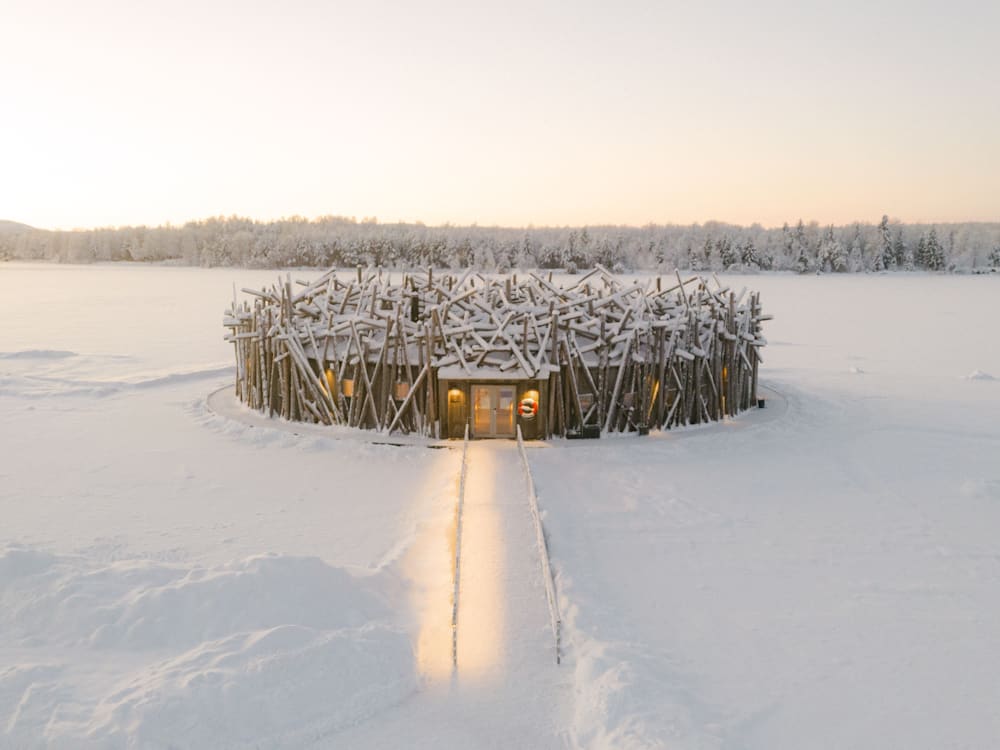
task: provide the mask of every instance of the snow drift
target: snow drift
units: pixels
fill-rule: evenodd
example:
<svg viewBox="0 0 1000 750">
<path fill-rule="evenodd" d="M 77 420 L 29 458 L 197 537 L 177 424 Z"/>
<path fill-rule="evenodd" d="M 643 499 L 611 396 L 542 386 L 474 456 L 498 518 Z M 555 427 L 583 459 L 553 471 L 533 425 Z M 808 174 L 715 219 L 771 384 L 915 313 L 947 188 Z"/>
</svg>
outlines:
<svg viewBox="0 0 1000 750">
<path fill-rule="evenodd" d="M 417 685 L 410 636 L 393 623 L 392 610 L 379 592 L 378 577 L 360 578 L 313 558 L 272 555 L 258 556 L 211 568 L 131 560 L 102 565 L 26 547 L 8 546 L 0 552 L 0 632 L 5 633 L 4 646 L 36 657 L 0 670 L 0 735 L 9 746 L 94 747 L 294 747 L 367 718 L 406 697 Z M 126 673 L 108 666 L 129 664 Z"/>
</svg>

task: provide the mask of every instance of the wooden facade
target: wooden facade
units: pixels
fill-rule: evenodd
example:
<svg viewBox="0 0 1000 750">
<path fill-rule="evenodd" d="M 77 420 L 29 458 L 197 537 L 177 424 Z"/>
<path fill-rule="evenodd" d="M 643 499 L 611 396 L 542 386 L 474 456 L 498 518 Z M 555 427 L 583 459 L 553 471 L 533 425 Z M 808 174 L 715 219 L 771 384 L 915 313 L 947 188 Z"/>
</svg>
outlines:
<svg viewBox="0 0 1000 750">
<path fill-rule="evenodd" d="M 600 266 L 563 287 L 535 272 L 495 278 L 469 271 L 460 276 L 429 272 L 407 274 L 395 285 L 379 271 L 345 281 L 332 271 L 309 283 L 287 280 L 265 290 L 242 290 L 252 299 L 234 300 L 224 322 L 236 352 L 236 395 L 250 407 L 287 419 L 438 437 L 461 437 L 468 423 L 472 437 L 513 437 L 518 424 L 527 439 L 592 432 L 620 432 L 671 427 L 717 420 L 755 406 L 764 314 L 757 294 L 732 291 L 702 277 L 628 284 Z"/>
</svg>

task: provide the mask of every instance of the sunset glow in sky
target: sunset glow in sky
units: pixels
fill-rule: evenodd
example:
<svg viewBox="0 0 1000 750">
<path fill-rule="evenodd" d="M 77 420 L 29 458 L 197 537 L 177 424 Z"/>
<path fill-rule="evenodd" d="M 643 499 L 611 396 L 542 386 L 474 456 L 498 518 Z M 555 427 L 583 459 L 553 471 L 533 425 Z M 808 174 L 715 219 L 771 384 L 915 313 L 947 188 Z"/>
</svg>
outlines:
<svg viewBox="0 0 1000 750">
<path fill-rule="evenodd" d="M 51 228 L 174 222 L 232 213 L 263 219 L 331 214 L 410 221 L 520 225 L 687 223 L 711 220 L 776 225 L 801 218 L 829 222 L 877 221 L 884 212 L 906 221 L 999 220 L 1000 216 L 1000 63 L 996 50 L 1000 2 L 704 2 L 392 2 L 223 1 L 1 0 L 0 218 Z"/>
</svg>

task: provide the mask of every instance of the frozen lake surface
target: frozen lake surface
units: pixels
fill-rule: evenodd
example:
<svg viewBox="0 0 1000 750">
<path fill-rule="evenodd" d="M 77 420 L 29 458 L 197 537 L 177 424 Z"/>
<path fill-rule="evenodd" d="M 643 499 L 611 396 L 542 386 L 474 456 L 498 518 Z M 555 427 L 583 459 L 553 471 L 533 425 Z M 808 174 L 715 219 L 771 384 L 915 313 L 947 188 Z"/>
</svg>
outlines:
<svg viewBox="0 0 1000 750">
<path fill-rule="evenodd" d="M 527 539 L 520 477 L 504 480 L 512 465 L 507 445 L 476 445 L 476 499 L 470 504 L 468 612 L 459 629 L 465 667 L 452 677 L 450 663 L 451 536 L 460 451 L 378 445 L 357 434 L 253 424 L 210 411 L 206 396 L 231 382 L 231 355 L 220 320 L 234 287 L 270 284 L 277 272 L 122 265 L 66 266 L 5 263 L 0 275 L 0 747 L 531 747 L 753 749 L 990 747 L 1000 735 L 1000 648 L 1000 335 L 1000 278 L 915 275 L 805 277 L 770 275 L 723 278 L 724 283 L 758 289 L 770 314 L 762 375 L 768 407 L 722 424 L 639 437 L 539 444 L 528 449 L 549 539 L 566 630 L 564 664 L 545 662 L 544 596 Z"/>
</svg>

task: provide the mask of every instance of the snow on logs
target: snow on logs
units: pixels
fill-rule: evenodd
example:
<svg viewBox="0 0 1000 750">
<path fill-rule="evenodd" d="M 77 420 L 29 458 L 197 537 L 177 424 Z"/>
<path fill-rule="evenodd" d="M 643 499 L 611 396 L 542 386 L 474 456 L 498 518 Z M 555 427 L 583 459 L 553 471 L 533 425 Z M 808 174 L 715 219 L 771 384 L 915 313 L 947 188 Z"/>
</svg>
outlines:
<svg viewBox="0 0 1000 750">
<path fill-rule="evenodd" d="M 410 273 L 395 285 L 378 270 L 345 282 L 331 270 L 310 283 L 284 280 L 265 290 L 243 290 L 251 299 L 235 300 L 223 320 L 236 351 L 236 395 L 250 407 L 285 419 L 439 437 L 443 405 L 437 389 L 443 371 L 468 380 L 533 380 L 545 389 L 544 435 L 568 435 L 592 425 L 608 433 L 715 421 L 755 406 L 763 320 L 758 293 L 733 293 L 715 280 L 693 277 L 661 290 L 662 278 L 628 285 L 600 266 L 562 288 L 535 272 L 498 278 L 467 271 L 462 276 Z"/>
</svg>

